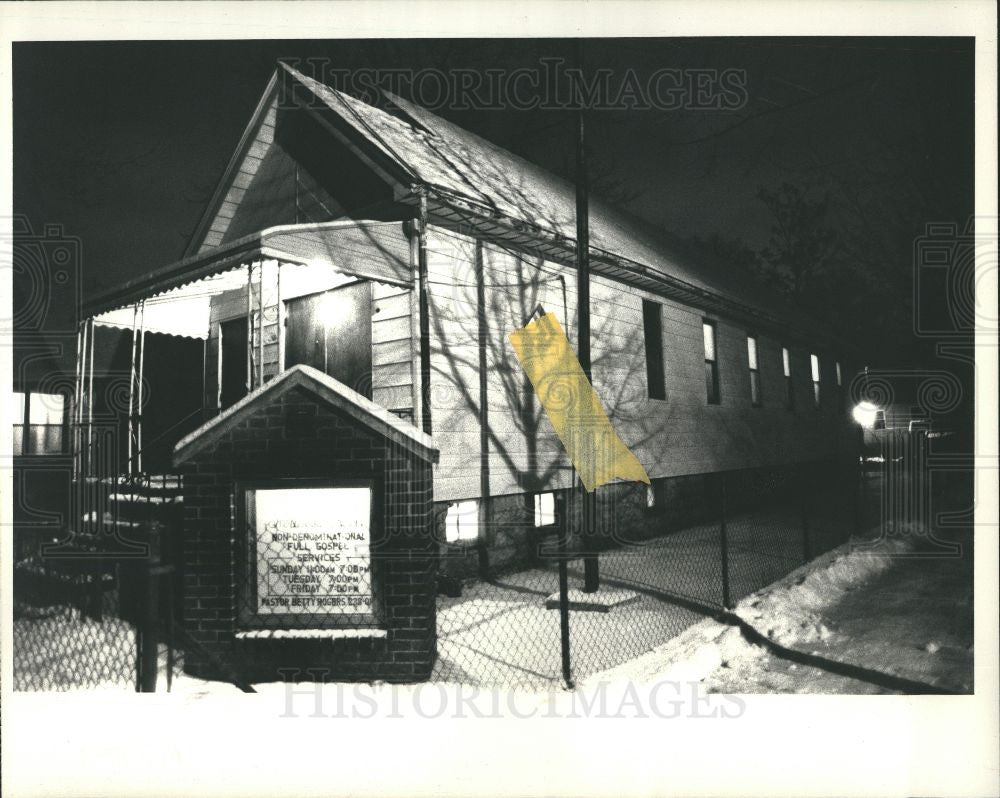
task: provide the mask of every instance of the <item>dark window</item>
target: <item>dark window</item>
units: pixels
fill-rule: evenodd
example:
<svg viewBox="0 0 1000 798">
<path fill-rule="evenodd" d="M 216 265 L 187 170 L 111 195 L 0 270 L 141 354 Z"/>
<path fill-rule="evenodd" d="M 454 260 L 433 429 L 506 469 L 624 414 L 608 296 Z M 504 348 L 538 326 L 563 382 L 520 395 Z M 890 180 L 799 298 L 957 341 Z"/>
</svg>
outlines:
<svg viewBox="0 0 1000 798">
<path fill-rule="evenodd" d="M 716 340 L 716 326 L 714 321 L 703 320 L 703 332 L 705 355 L 705 369 L 707 400 L 709 404 L 718 404 L 720 400 L 718 366 Z"/>
<path fill-rule="evenodd" d="M 369 398 L 372 394 L 371 283 L 356 282 L 330 290 L 286 301 L 285 369 L 300 363 L 309 365 L 335 378 L 348 387 Z"/>
<path fill-rule="evenodd" d="M 811 354 L 811 372 L 814 396 L 814 401 L 816 408 L 820 407 L 821 401 L 821 374 L 819 357 L 815 354 Z"/>
<path fill-rule="evenodd" d="M 220 323 L 221 339 L 220 345 L 221 363 L 220 404 L 222 410 L 230 407 L 248 393 L 248 326 L 246 316 Z"/>
<path fill-rule="evenodd" d="M 782 360 L 785 390 L 785 407 L 791 411 L 794 407 L 794 394 L 791 369 L 790 353 L 788 347 L 782 347 Z"/>
<path fill-rule="evenodd" d="M 643 300 L 643 314 L 648 393 L 649 399 L 666 399 L 664 367 L 662 344 L 662 307 L 660 303 Z"/>
<path fill-rule="evenodd" d="M 754 336 L 747 336 L 748 356 L 748 363 L 750 375 L 751 401 L 753 406 L 757 407 L 761 406 L 761 396 L 760 373 L 759 367 L 757 338 Z"/>
</svg>

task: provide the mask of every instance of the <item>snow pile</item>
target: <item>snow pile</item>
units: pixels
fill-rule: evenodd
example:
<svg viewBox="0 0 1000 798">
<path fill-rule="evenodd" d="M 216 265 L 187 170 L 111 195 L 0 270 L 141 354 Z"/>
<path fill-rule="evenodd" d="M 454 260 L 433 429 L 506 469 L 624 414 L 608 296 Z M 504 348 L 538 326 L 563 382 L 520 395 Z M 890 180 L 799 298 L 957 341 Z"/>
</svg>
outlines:
<svg viewBox="0 0 1000 798">
<path fill-rule="evenodd" d="M 767 588 L 741 601 L 734 610 L 738 616 L 770 639 L 785 646 L 818 641 L 834 643 L 843 637 L 823 619 L 823 611 L 835 603 L 846 593 L 860 588 L 885 572 L 891 566 L 893 559 L 912 548 L 906 541 L 886 541 L 867 549 L 839 548 L 795 571 Z"/>
<path fill-rule="evenodd" d="M 907 541 L 881 540 L 864 548 L 846 544 L 801 567 L 768 587 L 747 597 L 734 608 L 734 613 L 775 642 L 788 647 L 804 643 L 836 643 L 841 637 L 824 616 L 824 610 L 839 601 L 846 593 L 860 589 L 888 570 L 896 558 L 913 548 Z M 767 671 L 770 657 L 765 647 L 748 642 L 737 627 L 707 618 L 666 643 L 628 663 L 594 675 L 581 684 L 582 688 L 608 681 L 626 680 L 640 685 L 662 680 L 727 685 L 758 683 L 760 671 Z M 807 693 L 811 689 L 801 675 L 791 679 L 769 674 L 772 692 L 797 692 L 795 681 L 803 683 Z"/>
</svg>

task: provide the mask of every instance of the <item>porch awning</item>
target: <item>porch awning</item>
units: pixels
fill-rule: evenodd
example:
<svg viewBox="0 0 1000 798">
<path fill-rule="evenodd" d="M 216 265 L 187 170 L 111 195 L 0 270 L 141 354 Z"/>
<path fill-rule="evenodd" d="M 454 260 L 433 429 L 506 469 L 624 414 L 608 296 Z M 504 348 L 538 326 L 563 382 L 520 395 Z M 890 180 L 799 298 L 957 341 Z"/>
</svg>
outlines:
<svg viewBox="0 0 1000 798">
<path fill-rule="evenodd" d="M 410 244 L 401 222 L 348 221 L 286 225 L 269 228 L 178 261 L 108 291 L 83 304 L 83 317 L 101 317 L 101 322 L 118 326 L 131 326 L 131 306 L 146 299 L 147 314 L 152 306 L 170 304 L 172 309 L 163 312 L 175 317 L 169 326 L 176 329 L 177 301 L 207 303 L 209 297 L 245 284 L 244 264 L 271 260 L 310 267 L 327 267 L 331 272 L 410 288 L 413 280 L 410 258 Z"/>
</svg>

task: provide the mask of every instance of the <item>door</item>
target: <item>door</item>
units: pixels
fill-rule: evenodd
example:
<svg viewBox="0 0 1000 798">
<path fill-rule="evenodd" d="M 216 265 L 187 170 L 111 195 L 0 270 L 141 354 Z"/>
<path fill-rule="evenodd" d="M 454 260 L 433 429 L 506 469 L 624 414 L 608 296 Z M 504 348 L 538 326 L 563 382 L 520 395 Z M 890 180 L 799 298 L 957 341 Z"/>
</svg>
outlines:
<svg viewBox="0 0 1000 798">
<path fill-rule="evenodd" d="M 372 346 L 371 331 L 371 284 L 366 282 L 357 282 L 326 291 L 286 301 L 285 369 L 297 364 L 309 365 L 333 377 L 364 396 L 371 398 Z"/>
<path fill-rule="evenodd" d="M 248 393 L 247 332 L 247 318 L 243 317 L 220 323 L 221 338 L 220 349 L 221 362 L 220 405 L 223 410 L 234 404 Z"/>
</svg>

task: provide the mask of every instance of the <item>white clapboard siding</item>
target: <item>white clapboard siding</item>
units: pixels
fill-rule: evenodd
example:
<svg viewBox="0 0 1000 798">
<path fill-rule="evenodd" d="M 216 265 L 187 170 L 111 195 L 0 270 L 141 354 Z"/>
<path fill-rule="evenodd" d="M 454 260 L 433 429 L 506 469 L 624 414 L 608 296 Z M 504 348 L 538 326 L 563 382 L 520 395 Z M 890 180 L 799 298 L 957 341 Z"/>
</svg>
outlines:
<svg viewBox="0 0 1000 798">
<path fill-rule="evenodd" d="M 412 290 L 373 282 L 372 299 L 372 397 L 375 402 L 391 410 L 414 412 L 414 358 L 418 342 L 413 339 L 410 312 L 413 301 Z"/>
<path fill-rule="evenodd" d="M 620 437 L 631 447 L 653 478 L 800 461 L 830 454 L 847 429 L 837 415 L 832 376 L 824 381 L 827 403 L 822 412 L 813 410 L 807 351 L 792 344 L 795 412 L 785 409 L 781 356 L 782 343 L 757 330 L 763 407 L 752 407 L 745 326 L 594 274 L 591 283 L 592 372 L 594 384 Z M 576 297 L 574 270 L 488 246 L 484 249 L 487 319 L 487 403 L 491 435 L 488 461 L 492 494 L 514 493 L 566 459 L 561 446 L 535 399 L 527 425 L 521 407 L 525 400 L 524 377 L 505 336 L 525 322 L 525 316 L 538 304 L 558 316 L 572 343 L 575 339 Z M 432 227 L 428 236 L 428 254 L 434 438 L 442 453 L 435 475 L 435 500 L 451 500 L 479 495 L 480 444 L 475 242 L 465 235 Z M 643 298 L 661 303 L 666 400 L 648 399 L 642 304 Z M 703 317 L 716 321 L 721 403 L 707 404 L 702 326 Z M 565 468 L 548 477 L 550 488 L 570 485 Z"/>
</svg>

